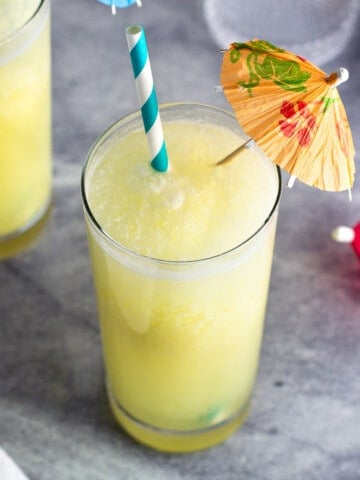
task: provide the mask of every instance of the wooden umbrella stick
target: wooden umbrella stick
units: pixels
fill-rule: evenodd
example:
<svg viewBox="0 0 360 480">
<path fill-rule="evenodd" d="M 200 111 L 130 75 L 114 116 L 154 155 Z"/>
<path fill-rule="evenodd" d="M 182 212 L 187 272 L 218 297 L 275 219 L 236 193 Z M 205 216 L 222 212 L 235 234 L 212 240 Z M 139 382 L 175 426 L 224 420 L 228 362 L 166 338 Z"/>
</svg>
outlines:
<svg viewBox="0 0 360 480">
<path fill-rule="evenodd" d="M 216 165 L 222 165 L 229 162 L 235 158 L 244 148 L 251 148 L 254 144 L 255 146 L 255 142 L 253 139 L 249 139 L 226 156 L 216 163 Z"/>
</svg>

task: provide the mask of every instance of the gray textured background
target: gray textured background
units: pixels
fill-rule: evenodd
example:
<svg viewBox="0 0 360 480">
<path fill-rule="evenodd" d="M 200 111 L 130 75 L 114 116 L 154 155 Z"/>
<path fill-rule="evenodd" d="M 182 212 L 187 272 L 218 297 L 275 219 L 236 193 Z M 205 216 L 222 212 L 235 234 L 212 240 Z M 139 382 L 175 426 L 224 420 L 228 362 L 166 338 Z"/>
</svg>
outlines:
<svg viewBox="0 0 360 480">
<path fill-rule="evenodd" d="M 101 352 L 79 191 L 79 178 L 82 164 L 90 145 L 100 132 L 119 117 L 138 108 L 124 32 L 130 23 L 142 23 L 146 29 L 159 102 L 198 101 L 229 108 L 222 95 L 213 93 L 213 86 L 218 83 L 221 56 L 204 20 L 202 0 L 143 0 L 144 8 L 130 7 L 113 18 L 107 8 L 94 0 L 53 0 L 54 203 L 50 220 L 41 238 L 23 254 L 0 264 L 0 443 L 14 458 L 32 480 L 175 480 L 180 479 L 235 480 L 358 480 L 360 476 L 360 381 L 360 265 L 350 247 L 333 243 L 330 231 L 338 224 L 353 224 L 360 220 L 359 182 L 355 185 L 352 204 L 345 194 L 324 193 L 298 183 L 291 191 L 284 189 L 282 201 L 260 369 L 251 413 L 242 428 L 224 444 L 202 453 L 176 456 L 157 453 L 134 443 L 116 425 L 109 411 L 104 391 Z M 358 28 L 347 49 L 323 67 L 327 72 L 341 65 L 350 69 L 350 80 L 340 88 L 354 134 L 355 147 L 359 142 L 360 118 L 360 91 L 359 32 Z M 256 19 L 248 19 L 258 37 Z"/>
</svg>

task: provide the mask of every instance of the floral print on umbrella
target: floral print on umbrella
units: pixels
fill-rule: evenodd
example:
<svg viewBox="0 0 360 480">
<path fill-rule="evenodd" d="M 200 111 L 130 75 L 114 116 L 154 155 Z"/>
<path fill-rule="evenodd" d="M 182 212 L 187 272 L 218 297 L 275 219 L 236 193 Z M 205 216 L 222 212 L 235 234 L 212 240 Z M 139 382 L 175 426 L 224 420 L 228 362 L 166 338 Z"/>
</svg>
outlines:
<svg viewBox="0 0 360 480">
<path fill-rule="evenodd" d="M 230 58 L 232 63 L 238 62 L 241 57 L 241 50 L 252 51 L 246 55 L 246 62 L 249 72 L 249 82 L 239 81 L 239 86 L 247 89 L 249 96 L 252 96 L 252 89 L 258 86 L 261 80 L 271 80 L 277 85 L 285 90 L 299 92 L 306 91 L 305 82 L 311 77 L 310 72 L 302 71 L 298 62 L 291 60 L 278 58 L 270 54 L 275 53 L 280 53 L 285 51 L 273 45 L 269 42 L 261 40 L 252 40 L 248 44 L 242 43 L 233 43 Z M 298 57 L 303 62 L 307 61 L 301 57 Z"/>
<path fill-rule="evenodd" d="M 311 113 L 309 106 L 306 101 L 298 101 L 295 103 L 288 101 L 284 101 L 281 107 L 280 112 L 283 117 L 279 122 L 281 132 L 287 137 L 292 137 L 293 135 L 297 135 L 299 146 L 306 147 L 310 145 L 313 135 L 316 129 L 316 119 L 315 115 Z M 301 118 L 299 120 L 299 114 Z"/>
</svg>

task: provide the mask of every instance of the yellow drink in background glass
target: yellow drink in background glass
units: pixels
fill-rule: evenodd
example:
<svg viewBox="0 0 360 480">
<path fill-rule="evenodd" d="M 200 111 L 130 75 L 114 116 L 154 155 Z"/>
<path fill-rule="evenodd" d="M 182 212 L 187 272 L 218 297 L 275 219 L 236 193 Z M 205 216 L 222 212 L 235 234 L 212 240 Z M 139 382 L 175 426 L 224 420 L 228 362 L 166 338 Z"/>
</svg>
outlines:
<svg viewBox="0 0 360 480">
<path fill-rule="evenodd" d="M 25 231 L 33 225 L 43 216 L 49 205 L 51 192 L 51 134 L 50 91 L 50 35 L 49 4 L 47 0 L 40 1 L 20 0 L 3 0 L 0 4 L 0 251 L 3 243 Z"/>
<path fill-rule="evenodd" d="M 245 141 L 235 117 L 227 112 L 203 105 L 175 104 L 161 109 L 170 166 L 168 173 L 159 173 L 150 168 L 146 141 L 139 115 L 133 115 L 121 120 L 101 136 L 91 150 L 83 172 L 82 190 L 101 329 L 109 397 L 114 414 L 122 426 L 139 441 L 157 449 L 179 452 L 204 448 L 224 440 L 241 424 L 247 413 L 257 371 L 272 258 L 280 184 L 279 173 L 275 166 L 255 148 L 245 150 L 231 163 L 219 167 L 214 164 Z"/>
</svg>

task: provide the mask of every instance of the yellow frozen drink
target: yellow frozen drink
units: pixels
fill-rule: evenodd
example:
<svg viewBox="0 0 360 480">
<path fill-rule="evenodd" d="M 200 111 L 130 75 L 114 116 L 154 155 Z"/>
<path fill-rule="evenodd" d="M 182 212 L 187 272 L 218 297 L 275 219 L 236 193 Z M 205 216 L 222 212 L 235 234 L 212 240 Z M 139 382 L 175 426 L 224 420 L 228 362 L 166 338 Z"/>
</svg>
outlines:
<svg viewBox="0 0 360 480">
<path fill-rule="evenodd" d="M 278 169 L 255 147 L 246 149 L 232 162 L 218 167 L 216 163 L 243 142 L 245 138 L 234 116 L 222 110 L 198 104 L 173 104 L 161 109 L 170 167 L 164 174 L 151 169 L 145 136 L 138 113 L 119 121 L 101 136 L 91 149 L 83 172 L 82 191 L 99 313 L 110 403 L 117 420 L 136 439 L 157 449 L 178 452 L 204 448 L 224 440 L 239 426 L 246 416 L 256 376 L 271 266 L 280 184 Z"/>
<path fill-rule="evenodd" d="M 50 97 L 50 43 L 49 4 L 47 0 L 5 0 L 0 3 L 0 250 L 3 242 L 7 241 L 28 229 L 44 214 L 49 204 L 51 184 Z"/>
</svg>

